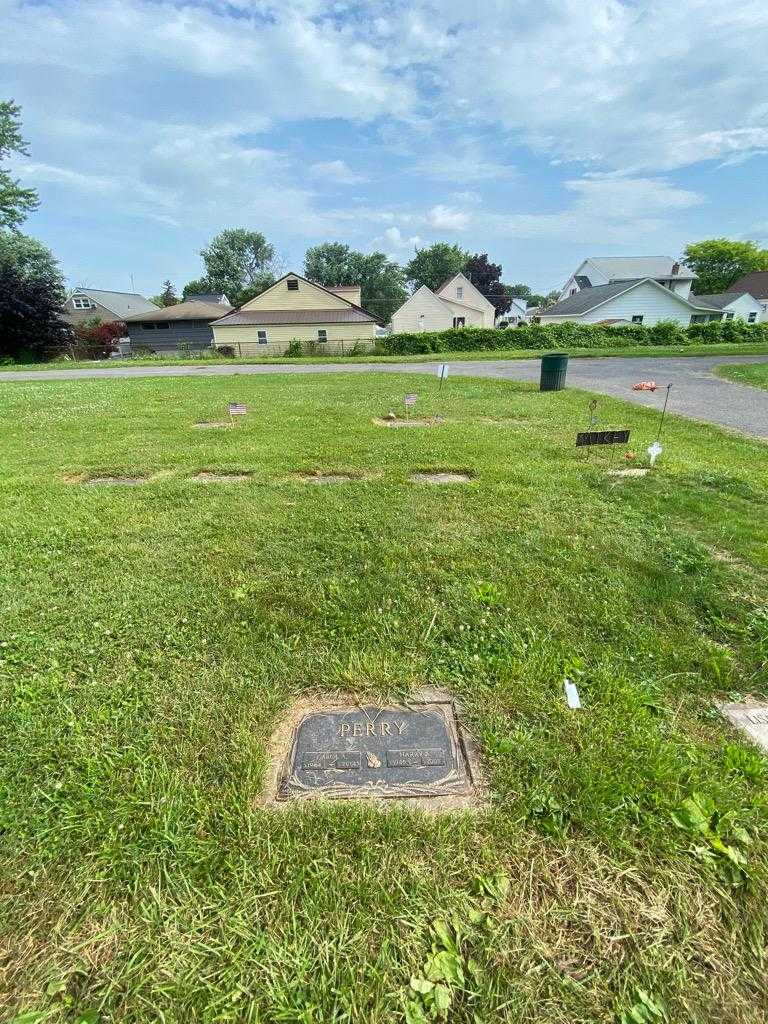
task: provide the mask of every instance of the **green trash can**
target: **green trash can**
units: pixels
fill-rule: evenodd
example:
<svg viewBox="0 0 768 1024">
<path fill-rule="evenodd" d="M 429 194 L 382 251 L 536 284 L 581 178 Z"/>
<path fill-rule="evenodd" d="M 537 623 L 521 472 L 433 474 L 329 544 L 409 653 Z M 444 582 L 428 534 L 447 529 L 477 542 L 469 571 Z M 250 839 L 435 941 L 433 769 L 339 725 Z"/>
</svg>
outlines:
<svg viewBox="0 0 768 1024">
<path fill-rule="evenodd" d="M 541 357 L 540 391 L 556 391 L 564 389 L 568 364 L 568 353 L 547 353 Z"/>
</svg>

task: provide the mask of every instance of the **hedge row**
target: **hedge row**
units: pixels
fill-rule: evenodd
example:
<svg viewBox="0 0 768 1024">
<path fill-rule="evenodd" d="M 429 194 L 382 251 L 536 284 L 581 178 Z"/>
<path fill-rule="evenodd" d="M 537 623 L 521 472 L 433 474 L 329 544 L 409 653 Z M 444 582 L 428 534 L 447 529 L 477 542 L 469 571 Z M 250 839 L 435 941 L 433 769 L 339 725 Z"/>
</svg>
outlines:
<svg viewBox="0 0 768 1024">
<path fill-rule="evenodd" d="M 377 340 L 376 353 L 390 355 L 508 349 L 617 348 L 640 346 L 761 342 L 768 343 L 768 322 L 750 325 L 741 319 L 695 324 L 686 327 L 672 321 L 664 321 L 652 326 L 628 324 L 611 327 L 603 325 L 569 322 L 542 324 L 524 324 L 518 327 L 500 328 L 461 328 L 435 332 L 393 334 Z"/>
</svg>

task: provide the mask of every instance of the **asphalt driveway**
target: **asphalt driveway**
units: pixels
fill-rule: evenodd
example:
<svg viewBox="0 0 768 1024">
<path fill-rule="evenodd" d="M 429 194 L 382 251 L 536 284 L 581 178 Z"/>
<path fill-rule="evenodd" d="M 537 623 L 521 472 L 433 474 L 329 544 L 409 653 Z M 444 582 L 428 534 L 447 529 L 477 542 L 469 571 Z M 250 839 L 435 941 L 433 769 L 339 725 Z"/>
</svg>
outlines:
<svg viewBox="0 0 768 1024">
<path fill-rule="evenodd" d="M 768 441 L 768 392 L 724 380 L 713 375 L 712 368 L 725 363 L 767 362 L 767 356 L 722 356 L 580 358 L 571 360 L 568 373 L 569 385 L 627 400 L 654 409 L 662 408 L 665 384 L 673 384 L 668 411 L 717 425 Z M 436 374 L 438 360 L 427 363 L 405 363 L 237 364 L 158 366 L 118 366 L 106 368 L 0 372 L 0 382 L 147 377 L 204 376 L 288 373 L 308 374 L 346 372 Z M 512 360 L 451 361 L 451 374 L 528 381 L 538 381 L 540 364 L 538 359 Z M 641 380 L 655 380 L 660 387 L 655 393 L 632 391 L 632 385 Z"/>
</svg>

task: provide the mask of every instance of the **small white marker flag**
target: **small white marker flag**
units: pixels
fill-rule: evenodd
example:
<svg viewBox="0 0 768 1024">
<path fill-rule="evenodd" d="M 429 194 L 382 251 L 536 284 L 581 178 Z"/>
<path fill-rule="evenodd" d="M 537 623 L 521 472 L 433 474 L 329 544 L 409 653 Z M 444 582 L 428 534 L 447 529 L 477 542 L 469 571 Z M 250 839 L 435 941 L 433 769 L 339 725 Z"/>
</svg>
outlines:
<svg viewBox="0 0 768 1024">
<path fill-rule="evenodd" d="M 229 403 L 229 416 L 243 416 L 247 414 L 247 408 L 245 404 L 239 403 Z"/>
<path fill-rule="evenodd" d="M 449 364 L 439 364 L 438 368 L 437 375 L 440 380 L 443 380 L 447 378 L 449 373 Z"/>
<path fill-rule="evenodd" d="M 576 685 L 567 678 L 564 683 L 566 697 L 569 708 L 574 709 L 581 709 L 581 704 L 580 697 Z"/>
<path fill-rule="evenodd" d="M 415 405 L 418 398 L 417 394 L 410 393 L 405 395 L 405 399 L 404 399 L 406 407 L 411 407 Z"/>
</svg>

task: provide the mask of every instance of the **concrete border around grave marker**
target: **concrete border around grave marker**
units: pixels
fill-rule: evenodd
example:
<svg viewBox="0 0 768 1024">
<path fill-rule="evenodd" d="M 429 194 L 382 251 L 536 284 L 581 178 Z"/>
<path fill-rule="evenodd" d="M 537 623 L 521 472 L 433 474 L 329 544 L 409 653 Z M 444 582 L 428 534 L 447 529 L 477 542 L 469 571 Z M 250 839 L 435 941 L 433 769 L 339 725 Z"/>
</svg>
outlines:
<svg viewBox="0 0 768 1024">
<path fill-rule="evenodd" d="M 260 792 L 255 801 L 256 807 L 274 810 L 285 810 L 316 803 L 352 804 L 370 804 L 383 811 L 391 807 L 412 808 L 432 813 L 445 813 L 482 810 L 488 806 L 488 789 L 482 765 L 480 748 L 465 723 L 461 706 L 451 693 L 432 687 L 424 687 L 405 698 L 379 701 L 343 692 L 301 698 L 290 705 L 273 730 L 266 749 L 266 767 Z M 312 713 L 360 709 L 371 704 L 383 708 L 402 706 L 417 711 L 423 704 L 449 704 L 466 773 L 467 783 L 464 791 L 425 796 L 387 795 L 377 792 L 340 796 L 321 791 L 297 798 L 278 799 L 278 791 L 294 748 L 296 732 L 301 723 Z"/>
<path fill-rule="evenodd" d="M 759 747 L 764 754 L 768 752 L 768 702 L 751 701 L 744 703 L 721 703 L 717 704 L 718 709 L 727 721 L 743 736 Z"/>
</svg>

